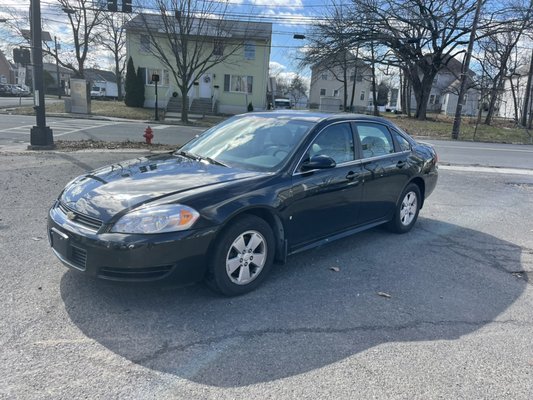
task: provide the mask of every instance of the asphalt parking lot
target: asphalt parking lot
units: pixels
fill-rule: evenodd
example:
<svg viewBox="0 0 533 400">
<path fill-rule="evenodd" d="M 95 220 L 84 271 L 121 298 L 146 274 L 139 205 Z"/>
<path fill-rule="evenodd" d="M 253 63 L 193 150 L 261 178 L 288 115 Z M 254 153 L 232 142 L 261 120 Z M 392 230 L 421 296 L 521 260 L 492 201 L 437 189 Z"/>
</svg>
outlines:
<svg viewBox="0 0 533 400">
<path fill-rule="evenodd" d="M 0 260 L 3 283 L 0 298 L 0 398 L 13 399 L 402 399 L 532 399 L 533 389 L 533 176 L 441 169 L 438 187 L 427 202 L 412 233 L 397 236 L 379 228 L 289 258 L 287 265 L 277 265 L 266 284 L 254 292 L 238 298 L 223 298 L 213 294 L 202 284 L 183 287 L 174 284 L 126 285 L 91 280 L 62 266 L 51 252 L 46 237 L 46 211 L 67 181 L 82 172 L 114 161 L 141 156 L 137 153 L 110 152 L 50 153 L 0 153 L 1 210 L 0 215 Z"/>
</svg>

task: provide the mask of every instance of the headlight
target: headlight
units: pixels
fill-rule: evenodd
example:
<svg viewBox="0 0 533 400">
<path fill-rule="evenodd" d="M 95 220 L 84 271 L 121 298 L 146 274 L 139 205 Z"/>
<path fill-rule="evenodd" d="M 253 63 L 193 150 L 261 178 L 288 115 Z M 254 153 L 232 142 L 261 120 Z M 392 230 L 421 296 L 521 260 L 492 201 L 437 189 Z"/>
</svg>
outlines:
<svg viewBox="0 0 533 400">
<path fill-rule="evenodd" d="M 193 225 L 200 215 L 196 210 L 184 205 L 174 204 L 176 205 L 168 205 L 149 207 L 143 208 L 126 214 L 117 221 L 111 231 L 118 233 L 144 233 L 144 234 L 180 231 L 188 229 Z"/>
</svg>

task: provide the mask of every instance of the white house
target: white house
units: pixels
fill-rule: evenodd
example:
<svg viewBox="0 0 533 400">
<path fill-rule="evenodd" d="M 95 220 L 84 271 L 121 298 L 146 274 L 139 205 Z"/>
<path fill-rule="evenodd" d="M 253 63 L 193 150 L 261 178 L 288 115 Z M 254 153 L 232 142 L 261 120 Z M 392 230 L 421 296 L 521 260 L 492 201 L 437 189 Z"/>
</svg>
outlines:
<svg viewBox="0 0 533 400">
<path fill-rule="evenodd" d="M 344 97 L 344 68 L 340 66 L 330 66 L 325 63 L 319 63 L 311 67 L 312 72 L 310 85 L 309 104 L 310 108 L 319 108 L 325 111 L 341 111 Z M 347 84 L 347 106 L 350 106 L 353 93 L 353 110 L 357 112 L 365 112 L 372 100 L 371 89 L 371 73 L 369 65 L 358 59 L 350 53 L 348 53 L 350 61 L 346 70 Z"/>
</svg>

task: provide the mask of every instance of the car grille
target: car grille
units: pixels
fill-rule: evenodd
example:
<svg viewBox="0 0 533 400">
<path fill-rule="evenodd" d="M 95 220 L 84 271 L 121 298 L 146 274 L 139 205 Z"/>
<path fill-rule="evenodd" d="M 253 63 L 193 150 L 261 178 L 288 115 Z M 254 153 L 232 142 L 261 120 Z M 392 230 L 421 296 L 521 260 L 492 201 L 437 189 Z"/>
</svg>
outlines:
<svg viewBox="0 0 533 400">
<path fill-rule="evenodd" d="M 122 268 L 104 267 L 100 268 L 98 276 L 103 279 L 127 281 L 141 281 L 156 280 L 164 277 L 172 271 L 173 265 L 165 265 L 163 266 L 140 268 Z"/>
<path fill-rule="evenodd" d="M 85 250 L 74 246 L 71 246 L 71 253 L 69 259 L 69 261 L 77 267 L 85 271 L 86 267 L 87 254 Z"/>
<path fill-rule="evenodd" d="M 60 202 L 58 208 L 66 215 L 71 212 L 74 218 L 68 218 L 72 221 L 78 224 L 88 228 L 96 231 L 99 230 L 102 225 L 103 224 L 101 220 L 85 215 L 74 210 L 64 204 Z"/>
</svg>

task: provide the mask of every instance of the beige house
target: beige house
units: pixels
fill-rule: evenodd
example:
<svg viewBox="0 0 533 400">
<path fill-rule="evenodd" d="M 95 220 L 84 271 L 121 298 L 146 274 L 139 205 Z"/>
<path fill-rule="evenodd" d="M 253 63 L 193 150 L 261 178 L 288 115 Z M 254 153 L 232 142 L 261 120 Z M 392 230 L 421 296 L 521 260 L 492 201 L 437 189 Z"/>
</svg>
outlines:
<svg viewBox="0 0 533 400">
<path fill-rule="evenodd" d="M 225 59 L 194 79 L 188 94 L 189 110 L 194 113 L 219 113 L 232 114 L 246 112 L 249 104 L 256 110 L 263 110 L 267 108 L 266 92 L 271 45 L 272 23 L 224 20 L 222 35 L 218 29 L 205 29 L 195 36 L 196 40 L 204 42 L 204 51 L 213 53 L 214 57 L 226 55 Z M 161 15 L 138 15 L 127 24 L 126 35 L 128 57 L 132 58 L 135 68 L 140 68 L 145 78 L 145 107 L 155 107 L 155 86 L 151 78 L 153 74 L 159 75 L 158 92 L 158 107 L 166 107 L 168 111 L 180 111 L 181 107 L 180 91 L 176 81 L 168 66 L 162 61 L 146 29 L 147 23 L 154 28 L 155 38 L 168 47 L 168 42 L 161 28 Z M 213 26 L 220 25 L 220 20 L 207 20 L 207 25 L 212 21 Z M 170 50 L 165 55 L 170 61 L 174 57 Z M 209 33 L 217 31 L 215 35 Z"/>
</svg>

